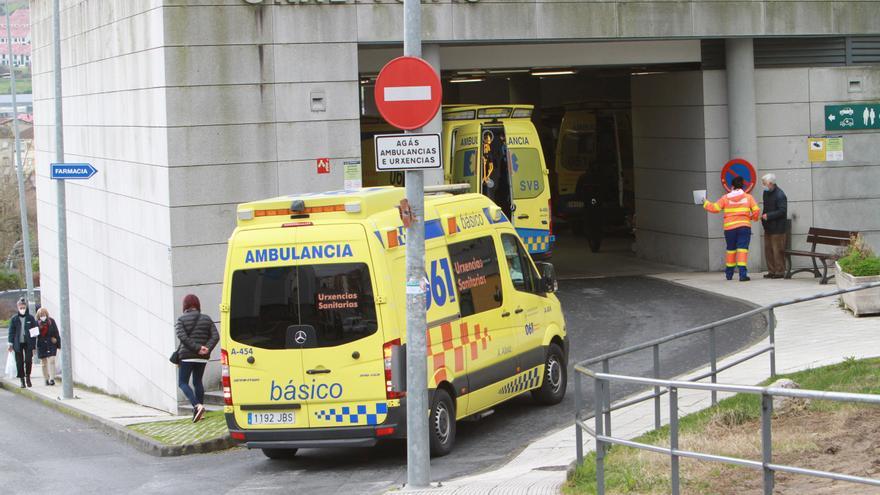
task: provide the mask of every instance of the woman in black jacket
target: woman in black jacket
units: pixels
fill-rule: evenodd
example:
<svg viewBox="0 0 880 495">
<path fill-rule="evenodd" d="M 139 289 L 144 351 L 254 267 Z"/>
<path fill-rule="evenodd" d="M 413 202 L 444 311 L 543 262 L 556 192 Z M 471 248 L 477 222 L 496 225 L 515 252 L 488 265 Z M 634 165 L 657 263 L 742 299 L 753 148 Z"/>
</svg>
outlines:
<svg viewBox="0 0 880 495">
<path fill-rule="evenodd" d="M 56 366 L 56 354 L 61 344 L 61 340 L 58 328 L 54 319 L 50 317 L 47 309 L 43 307 L 36 312 L 39 334 L 37 338 L 37 352 L 42 364 L 42 369 L 44 378 L 46 385 L 55 386 Z"/>
<path fill-rule="evenodd" d="M 212 318 L 200 312 L 200 302 L 197 296 L 190 294 L 183 299 L 183 313 L 178 319 L 176 325 L 176 334 L 180 344 L 178 352 L 180 361 L 179 366 L 179 387 L 193 406 L 193 423 L 197 422 L 203 417 L 205 410 L 203 403 L 204 399 L 204 388 L 202 382 L 204 371 L 212 350 L 219 341 L 219 334 Z M 188 384 L 192 376 L 192 388 Z"/>
</svg>

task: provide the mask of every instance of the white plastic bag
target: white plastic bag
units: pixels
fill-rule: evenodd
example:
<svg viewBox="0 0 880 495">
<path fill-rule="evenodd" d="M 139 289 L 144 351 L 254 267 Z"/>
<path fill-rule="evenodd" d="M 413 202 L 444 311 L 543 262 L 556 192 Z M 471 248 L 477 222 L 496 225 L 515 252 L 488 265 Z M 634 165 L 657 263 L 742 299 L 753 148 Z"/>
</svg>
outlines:
<svg viewBox="0 0 880 495">
<path fill-rule="evenodd" d="M 15 361 L 15 357 L 13 352 L 7 352 L 7 358 L 5 368 L 5 373 L 6 377 L 12 379 L 16 378 L 17 374 L 17 369 Z"/>
</svg>

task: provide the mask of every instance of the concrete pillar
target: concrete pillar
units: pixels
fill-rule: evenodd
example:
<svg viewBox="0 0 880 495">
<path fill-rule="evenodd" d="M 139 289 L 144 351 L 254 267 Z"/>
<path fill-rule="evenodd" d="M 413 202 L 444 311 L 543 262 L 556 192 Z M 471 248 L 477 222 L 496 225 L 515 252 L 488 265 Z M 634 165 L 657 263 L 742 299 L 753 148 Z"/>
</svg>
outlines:
<svg viewBox="0 0 880 495">
<path fill-rule="evenodd" d="M 730 158 L 743 158 L 750 162 L 757 169 L 761 168 L 757 146 L 755 82 L 754 51 L 753 39 L 727 39 L 725 44 L 726 52 L 726 71 L 728 102 L 728 133 Z M 762 240 L 760 224 L 753 224 L 753 235 L 750 248 L 749 270 L 761 269 L 764 265 Z M 760 184 L 756 184 L 757 188 L 751 192 L 757 196 L 757 201 L 761 201 Z M 755 180 L 761 176 L 759 172 Z"/>
<path fill-rule="evenodd" d="M 431 64 L 439 76 L 441 70 L 439 45 L 435 44 L 423 44 L 422 49 L 422 58 Z M 425 171 L 424 180 L 424 185 L 440 185 L 444 183 L 444 174 L 442 169 L 438 170 L 433 170 Z M 428 133 L 442 133 L 442 112 L 439 112 L 427 125 L 423 127 L 423 132 Z M 448 150 L 443 150 L 444 160 L 450 158 L 445 156 Z"/>
<path fill-rule="evenodd" d="M 756 118 L 755 77 L 753 39 L 726 39 L 726 50 L 729 139 L 729 146 L 730 158 L 744 158 L 758 168 Z"/>
</svg>

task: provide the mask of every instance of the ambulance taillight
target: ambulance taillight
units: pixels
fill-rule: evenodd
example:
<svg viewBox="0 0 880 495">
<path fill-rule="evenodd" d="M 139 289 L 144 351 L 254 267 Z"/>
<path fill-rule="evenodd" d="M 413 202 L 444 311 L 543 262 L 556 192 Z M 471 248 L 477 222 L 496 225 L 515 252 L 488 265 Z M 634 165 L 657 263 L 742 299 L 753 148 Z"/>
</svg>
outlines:
<svg viewBox="0 0 880 495">
<path fill-rule="evenodd" d="M 228 352 L 224 349 L 221 349 L 221 381 L 223 393 L 224 403 L 229 406 L 233 405 L 230 381 L 229 364 Z"/>
<path fill-rule="evenodd" d="M 399 399 L 405 395 L 405 392 L 397 391 L 394 390 L 393 382 L 392 359 L 392 349 L 396 346 L 400 346 L 402 341 L 398 338 L 388 342 L 383 345 L 384 366 L 386 393 L 386 399 L 390 400 L 395 399 Z"/>
</svg>

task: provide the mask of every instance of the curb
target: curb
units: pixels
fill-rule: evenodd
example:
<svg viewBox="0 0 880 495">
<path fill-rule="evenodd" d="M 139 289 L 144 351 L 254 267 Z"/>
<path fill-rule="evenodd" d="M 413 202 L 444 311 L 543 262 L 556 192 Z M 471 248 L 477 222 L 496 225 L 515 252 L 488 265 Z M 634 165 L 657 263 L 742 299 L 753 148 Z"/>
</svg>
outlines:
<svg viewBox="0 0 880 495">
<path fill-rule="evenodd" d="M 191 444 L 179 445 L 166 445 L 124 426 L 70 406 L 58 400 L 52 400 L 11 383 L 4 379 L 0 379 L 0 388 L 28 398 L 55 410 L 84 421 L 114 436 L 140 451 L 144 453 L 158 457 L 171 457 L 195 454 L 209 453 L 228 449 L 238 445 L 228 435 L 210 440 Z"/>
</svg>

